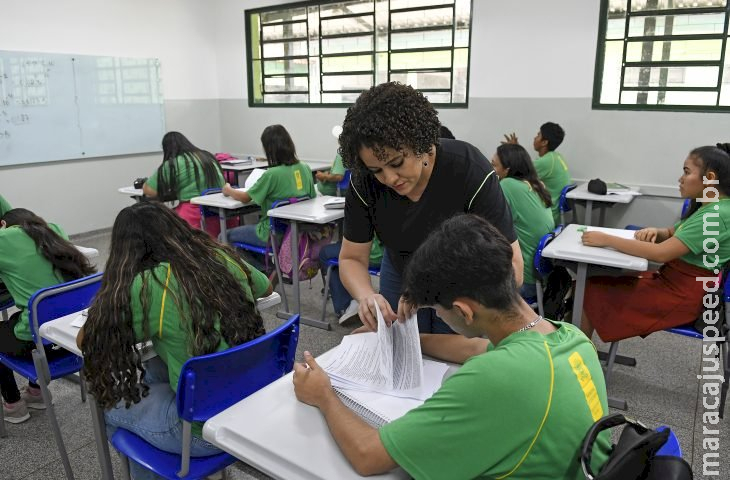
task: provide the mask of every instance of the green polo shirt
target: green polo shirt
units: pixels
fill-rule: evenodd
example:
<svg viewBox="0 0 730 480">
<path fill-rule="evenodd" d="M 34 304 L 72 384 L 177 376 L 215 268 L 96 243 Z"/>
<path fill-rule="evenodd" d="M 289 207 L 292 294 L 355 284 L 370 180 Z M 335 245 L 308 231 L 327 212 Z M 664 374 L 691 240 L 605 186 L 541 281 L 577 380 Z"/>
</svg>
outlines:
<svg viewBox="0 0 730 480">
<path fill-rule="evenodd" d="M 0 278 L 7 288 L 16 306 L 22 313 L 19 321 L 15 326 L 14 331 L 15 335 L 19 340 L 32 341 L 32 337 L 29 322 L 29 300 L 38 290 L 56 285 L 64 282 L 63 277 L 55 271 L 51 263 L 38 251 L 36 243 L 18 226 L 13 226 L 6 228 L 0 229 L 0 252 L 11 252 L 7 254 L 0 253 Z M 69 240 L 66 234 L 58 225 L 49 224 L 50 229 L 64 239 Z"/>
<path fill-rule="evenodd" d="M 511 209 L 514 225 L 523 258 L 523 283 L 528 284 L 534 284 L 535 280 L 533 260 L 540 238 L 553 230 L 555 225 L 551 209 L 545 205 L 537 193 L 532 188 L 528 182 L 508 177 L 500 180 L 500 186 Z"/>
<path fill-rule="evenodd" d="M 197 155 L 191 154 L 184 154 L 175 158 L 177 183 L 178 187 L 176 194 L 176 198 L 181 201 L 188 201 L 192 198 L 202 195 L 203 190 L 210 188 L 205 180 L 204 171 Z M 156 170 L 146 181 L 147 185 L 153 189 L 158 190 L 159 181 L 158 176 L 159 170 Z M 225 183 L 223 175 L 219 170 L 216 170 L 215 188 L 222 188 Z M 164 162 L 162 168 L 163 174 L 167 179 L 170 174 L 170 169 L 169 162 Z M 198 182 L 195 176 L 196 168 L 198 173 Z"/>
<path fill-rule="evenodd" d="M 553 205 L 552 206 L 553 217 L 556 224 L 560 224 L 559 199 L 562 189 L 571 182 L 571 177 L 566 163 L 561 154 L 555 151 L 551 151 L 533 161 L 535 168 L 539 177 L 543 182 L 550 193 Z"/>
<path fill-rule="evenodd" d="M 337 193 L 337 182 L 326 182 L 318 181 L 317 183 L 319 191 L 324 195 L 328 195 L 335 196 Z M 329 171 L 330 174 L 335 175 L 344 175 L 345 171 L 341 156 L 338 153 L 335 158 L 332 166 Z"/>
<path fill-rule="evenodd" d="M 486 353 L 471 358 L 424 404 L 380 429 L 380 437 L 390 457 L 416 479 L 497 478 L 504 476 L 513 479 L 585 479 L 577 456 L 584 436 L 593 423 L 608 413 L 607 398 L 604 377 L 594 346 L 581 331 L 572 325 L 560 322 L 551 322 L 559 329 L 546 335 L 530 330 L 511 334 L 496 346 L 490 345 Z M 606 460 L 610 449 L 610 432 L 604 431 L 599 435 L 593 450 L 592 469 L 597 472 Z"/>
<path fill-rule="evenodd" d="M 144 331 L 144 312 L 142 304 L 142 287 L 146 283 L 145 292 L 149 306 L 148 331 L 155 351 L 168 368 L 169 382 L 172 389 L 176 392 L 182 366 L 192 355 L 189 349 L 189 310 L 186 302 L 181 301 L 178 281 L 169 263 L 163 262 L 155 267 L 137 275 L 133 280 L 130 291 L 132 318 L 136 339 L 141 342 L 147 340 Z M 243 271 L 226 256 L 228 269 L 240 281 L 241 293 L 251 300 L 261 297 L 269 287 L 268 278 L 262 273 L 250 266 L 252 290 Z M 222 338 L 216 352 L 228 349 L 229 345 Z M 193 431 L 197 436 L 201 436 L 201 425 L 194 425 Z"/>
<path fill-rule="evenodd" d="M 681 257 L 682 260 L 692 265 L 707 269 L 722 268 L 730 259 L 730 198 L 722 198 L 717 202 L 708 202 L 688 218 L 681 220 L 675 224 L 674 236 L 687 246 L 690 252 Z M 706 265 L 703 259 L 704 254 L 709 265 Z M 716 252 L 711 252 L 717 248 Z"/>
<path fill-rule="evenodd" d="M 257 236 L 263 241 L 268 241 L 270 229 L 269 220 L 267 213 L 274 201 L 298 197 L 316 198 L 316 193 L 310 167 L 301 161 L 291 165 L 281 165 L 267 169 L 264 173 L 247 192 L 255 203 L 261 207 L 262 214 L 256 229 Z"/>
<path fill-rule="evenodd" d="M 6 199 L 0 195 L 0 217 L 4 216 L 4 214 L 8 211 L 12 209 L 12 207 Z"/>
</svg>

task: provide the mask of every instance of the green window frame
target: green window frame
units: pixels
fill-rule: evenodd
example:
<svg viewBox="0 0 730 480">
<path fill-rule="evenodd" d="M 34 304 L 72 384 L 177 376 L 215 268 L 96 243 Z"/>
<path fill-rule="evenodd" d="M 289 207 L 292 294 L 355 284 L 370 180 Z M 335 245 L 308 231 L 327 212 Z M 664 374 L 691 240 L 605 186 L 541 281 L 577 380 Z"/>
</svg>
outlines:
<svg viewBox="0 0 730 480">
<path fill-rule="evenodd" d="M 592 106 L 596 109 L 712 112 L 730 112 L 730 42 L 728 24 L 730 20 L 730 3 L 725 0 L 601 0 Z"/>
<path fill-rule="evenodd" d="M 332 107 L 352 104 L 363 90 L 384 82 L 397 81 L 409 84 L 424 93 L 435 106 L 468 108 L 469 70 L 472 18 L 472 0 L 320 0 L 285 4 L 245 11 L 248 101 L 250 107 Z"/>
</svg>

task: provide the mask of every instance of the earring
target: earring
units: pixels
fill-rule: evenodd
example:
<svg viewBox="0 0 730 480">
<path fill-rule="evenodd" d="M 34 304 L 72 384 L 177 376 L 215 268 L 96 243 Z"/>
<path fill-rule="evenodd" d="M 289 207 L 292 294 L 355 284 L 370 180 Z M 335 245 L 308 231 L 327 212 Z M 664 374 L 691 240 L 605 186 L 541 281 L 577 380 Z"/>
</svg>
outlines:
<svg viewBox="0 0 730 480">
<path fill-rule="evenodd" d="M 423 164 L 424 167 L 428 167 L 429 164 L 428 161 L 424 161 Z"/>
</svg>

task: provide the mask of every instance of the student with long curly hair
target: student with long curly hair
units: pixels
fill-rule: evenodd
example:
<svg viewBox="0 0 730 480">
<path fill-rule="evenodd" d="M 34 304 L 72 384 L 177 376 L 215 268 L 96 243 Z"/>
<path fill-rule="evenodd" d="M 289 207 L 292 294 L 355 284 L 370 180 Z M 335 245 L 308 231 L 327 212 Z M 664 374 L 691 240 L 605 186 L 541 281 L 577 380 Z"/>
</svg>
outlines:
<svg viewBox="0 0 730 480">
<path fill-rule="evenodd" d="M 132 431 L 156 447 L 169 452 L 181 453 L 182 422 L 177 415 L 175 400 L 179 377 L 183 364 L 192 357 L 221 351 L 257 338 L 265 333 L 262 319 L 256 308 L 255 299 L 270 294 L 271 287 L 266 276 L 246 264 L 229 248 L 219 244 L 203 232 L 191 228 L 170 210 L 155 202 L 143 202 L 123 209 L 115 221 L 112 231 L 110 253 L 101 287 L 88 313 L 88 320 L 76 339 L 84 355 L 84 375 L 97 402 L 104 408 L 108 434 L 121 427 Z M 202 439 L 201 424 L 193 426 L 192 456 L 203 456 L 218 453 L 217 449 Z M 150 339 L 158 356 L 142 364 L 137 344 Z M 157 478 L 138 465 L 132 464 L 136 478 Z"/>
<path fill-rule="evenodd" d="M 201 149 L 194 145 L 181 133 L 173 131 L 165 134 L 162 140 L 163 160 L 155 172 L 147 180 L 143 186 L 145 196 L 166 201 L 176 200 L 180 202 L 175 211 L 194 228 L 200 228 L 201 217 L 199 207 L 188 203 L 190 199 L 201 195 L 203 191 L 212 188 L 221 188 L 225 183 L 221 167 L 210 152 Z M 206 223 L 206 230 L 215 237 L 220 233 L 219 220 L 216 218 Z"/>
<path fill-rule="evenodd" d="M 346 196 L 344 237 L 340 254 L 340 275 L 346 288 L 359 303 L 359 317 L 371 330 L 376 328 L 374 301 L 378 304 L 387 322 L 407 317 L 413 308 L 401 298 L 401 277 L 410 256 L 433 230 L 445 220 L 457 213 L 473 213 L 489 221 L 509 240 L 514 252 L 513 262 L 518 285 L 522 284 L 522 258 L 510 211 L 490 163 L 478 149 L 462 140 L 439 139 L 440 125 L 436 111 L 423 94 L 407 85 L 393 82 L 381 84 L 362 93 L 353 106 L 348 109 L 339 140 L 339 151 L 346 167 L 352 170 L 352 180 Z M 375 233 L 382 242 L 385 250 L 381 266 L 380 293 L 375 293 L 368 274 L 369 254 Z M 418 311 L 419 331 L 426 333 L 451 332 L 450 328 L 435 316 L 431 308 Z"/>
<path fill-rule="evenodd" d="M 95 273 L 87 258 L 75 246 L 68 242 L 68 237 L 59 225 L 49 224 L 29 210 L 17 208 L 6 211 L 0 219 L 0 278 L 7 288 L 18 310 L 7 322 L 0 322 L 0 352 L 10 355 L 29 358 L 35 346 L 29 323 L 29 300 L 38 290 L 80 278 Z M 45 409 L 39 386 L 31 382 L 21 394 L 17 386 L 12 370 L 0 363 L 0 388 L 4 402 L 4 419 L 11 423 L 21 423 L 29 418 L 28 408 Z M 48 347 L 47 356 L 53 357 L 53 351 Z"/>
</svg>

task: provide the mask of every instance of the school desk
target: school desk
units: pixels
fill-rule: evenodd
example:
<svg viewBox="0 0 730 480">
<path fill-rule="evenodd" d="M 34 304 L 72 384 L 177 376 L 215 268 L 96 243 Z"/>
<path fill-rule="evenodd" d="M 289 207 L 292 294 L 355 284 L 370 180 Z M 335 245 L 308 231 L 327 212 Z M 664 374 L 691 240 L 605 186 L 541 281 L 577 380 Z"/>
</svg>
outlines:
<svg viewBox="0 0 730 480">
<path fill-rule="evenodd" d="M 224 196 L 221 192 L 212 194 L 195 197 L 190 200 L 191 204 L 213 208 L 217 210 L 220 224 L 221 238 L 224 243 L 228 244 L 226 220 L 230 217 L 258 211 L 261 208 L 253 202 L 250 202 L 245 204 L 231 197 Z M 245 192 L 245 188 L 236 189 Z"/>
<path fill-rule="evenodd" d="M 295 480 L 334 479 L 343 480 L 364 478 L 355 472 L 335 442 L 320 411 L 316 408 L 299 402 L 295 397 L 291 372 L 208 420 L 203 426 L 203 438 L 214 445 L 272 477 L 278 479 Z M 406 472 L 398 468 L 386 474 L 367 478 L 382 479 L 405 479 L 410 478 Z M 317 361 L 321 364 L 334 353 L 334 348 L 318 357 Z M 453 364 L 444 376 L 444 379 L 459 368 Z"/>
<path fill-rule="evenodd" d="M 141 189 L 137 189 L 132 186 L 125 186 L 127 187 L 122 187 L 118 189 L 119 193 L 124 195 L 129 196 L 136 201 L 141 201 L 144 195 L 143 190 Z"/>
<path fill-rule="evenodd" d="M 603 226 L 605 222 L 605 211 L 608 204 L 615 203 L 629 204 L 639 192 L 637 188 L 631 186 L 632 193 L 620 193 L 603 195 L 599 195 L 588 192 L 587 188 L 588 184 L 587 182 L 578 186 L 566 194 L 566 198 L 572 199 L 581 202 L 585 204 L 585 210 L 584 225 L 591 225 L 592 219 L 593 202 L 599 202 L 600 209 L 599 226 Z"/>
<path fill-rule="evenodd" d="M 82 356 L 81 350 L 77 347 L 76 338 L 80 329 L 71 324 L 82 312 L 78 312 L 47 322 L 39 327 L 41 337 L 77 355 Z M 104 413 L 90 395 L 89 405 L 91 410 L 93 430 L 96 444 L 98 459 L 101 469 L 103 480 L 114 480 L 112 466 L 104 420 Z M 270 295 L 257 300 L 257 309 L 262 310 L 274 307 L 280 303 L 281 299 L 278 293 L 274 292 Z M 143 361 L 156 356 L 150 344 L 145 344 L 142 348 L 142 357 Z"/>
<path fill-rule="evenodd" d="M 288 221 L 291 226 L 291 238 L 298 239 L 298 224 L 303 223 L 323 225 L 344 218 L 344 209 L 325 209 L 324 204 L 336 197 L 328 196 L 319 196 L 312 199 L 278 207 L 268 211 L 268 216 Z M 286 319 L 295 314 L 300 314 L 301 307 L 298 274 L 292 274 L 292 278 L 294 306 L 294 312 L 281 311 L 277 313 L 278 318 Z M 299 321 L 307 325 L 329 330 L 330 326 L 328 322 L 301 316 Z M 292 265 L 299 265 L 298 241 L 291 241 L 291 250 Z"/>
<path fill-rule="evenodd" d="M 264 169 L 268 169 L 268 162 L 264 159 L 257 158 L 255 155 L 247 155 L 235 154 L 235 156 L 239 157 L 239 160 L 234 160 L 230 162 L 220 162 L 220 165 L 223 170 L 236 172 L 237 176 L 237 184 L 242 187 L 252 170 L 257 168 Z M 244 159 L 251 156 L 257 159 L 250 163 L 237 163 L 240 159 Z"/>
</svg>

